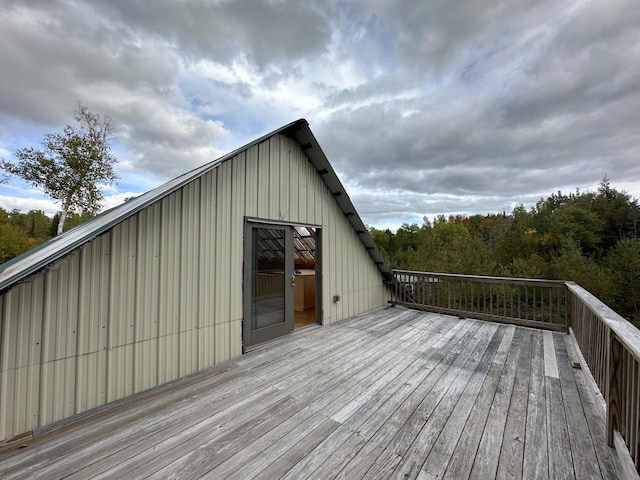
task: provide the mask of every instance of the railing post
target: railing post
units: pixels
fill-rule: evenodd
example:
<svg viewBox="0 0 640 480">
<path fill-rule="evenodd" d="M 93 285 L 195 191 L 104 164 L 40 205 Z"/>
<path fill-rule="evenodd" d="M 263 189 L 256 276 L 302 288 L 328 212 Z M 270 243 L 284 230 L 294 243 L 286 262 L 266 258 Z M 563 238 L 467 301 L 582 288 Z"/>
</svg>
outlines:
<svg viewBox="0 0 640 480">
<path fill-rule="evenodd" d="M 567 327 L 574 328 L 575 322 L 578 322 L 579 316 L 578 309 L 578 301 L 576 297 L 572 293 L 570 294 L 567 287 L 565 286 L 567 290 L 565 293 L 565 311 Z"/>
<path fill-rule="evenodd" d="M 621 344 L 614 333 L 610 330 L 609 335 L 609 350 L 607 370 L 607 395 L 606 399 L 607 407 L 607 420 L 606 424 L 607 432 L 607 441 L 610 446 L 614 447 L 614 430 L 620 431 L 621 415 L 623 406 L 621 405 L 623 380 L 622 375 L 622 366 L 623 348 Z"/>
</svg>

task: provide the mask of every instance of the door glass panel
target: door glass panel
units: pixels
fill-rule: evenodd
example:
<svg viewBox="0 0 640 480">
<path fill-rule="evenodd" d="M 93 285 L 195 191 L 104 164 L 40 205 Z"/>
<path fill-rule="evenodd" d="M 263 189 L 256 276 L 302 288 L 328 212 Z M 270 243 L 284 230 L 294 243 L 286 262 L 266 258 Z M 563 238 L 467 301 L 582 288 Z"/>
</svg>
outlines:
<svg viewBox="0 0 640 480">
<path fill-rule="evenodd" d="M 285 260 L 285 230 L 273 228 L 253 228 L 253 248 L 252 270 L 253 274 L 252 285 L 252 329 L 257 329 L 285 322 L 285 291 L 287 278 Z"/>
</svg>

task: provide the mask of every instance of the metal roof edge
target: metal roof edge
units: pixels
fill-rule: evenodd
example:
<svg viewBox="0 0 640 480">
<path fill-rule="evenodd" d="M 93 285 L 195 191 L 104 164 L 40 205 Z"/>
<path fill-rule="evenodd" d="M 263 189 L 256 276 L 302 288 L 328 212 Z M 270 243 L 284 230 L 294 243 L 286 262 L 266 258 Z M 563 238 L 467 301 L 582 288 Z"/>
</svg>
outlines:
<svg viewBox="0 0 640 480">
<path fill-rule="evenodd" d="M 385 281 L 390 281 L 392 276 L 391 271 L 374 241 L 368 229 L 359 215 L 346 191 L 310 128 L 308 123 L 295 130 L 289 129 L 289 136 L 293 137 L 301 146 L 329 189 L 332 195 L 343 211 L 348 221 L 379 270 Z"/>
<path fill-rule="evenodd" d="M 221 164 L 253 146 L 263 142 L 275 135 L 300 128 L 309 124 L 303 119 L 299 119 L 262 136 L 255 140 L 219 158 L 185 173 L 127 202 L 105 211 L 79 225 L 59 236 L 53 238 L 0 265 L 0 292 L 3 292 L 18 282 L 48 266 L 97 237 L 105 233 L 113 227 L 134 215 L 151 204 L 156 202 L 176 191 L 195 179 L 216 168 Z"/>
<path fill-rule="evenodd" d="M 262 136 L 255 140 L 211 162 L 183 174 L 127 202 L 106 211 L 66 232 L 43 243 L 5 263 L 0 266 L 0 292 L 5 291 L 16 283 L 48 266 L 124 221 L 150 205 L 175 192 L 190 182 L 216 168 L 226 161 L 256 145 L 265 141 L 277 134 L 282 134 L 295 139 L 299 143 L 342 209 L 346 217 L 385 279 L 390 278 L 391 272 L 352 203 L 347 193 L 317 141 L 305 119 L 299 119 Z"/>
</svg>

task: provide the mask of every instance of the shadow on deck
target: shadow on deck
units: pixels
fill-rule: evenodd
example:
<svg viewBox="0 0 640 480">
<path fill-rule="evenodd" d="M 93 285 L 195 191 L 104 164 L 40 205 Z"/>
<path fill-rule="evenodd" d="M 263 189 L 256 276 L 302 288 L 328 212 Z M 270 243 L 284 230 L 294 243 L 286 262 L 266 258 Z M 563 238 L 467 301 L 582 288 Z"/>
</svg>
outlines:
<svg viewBox="0 0 640 480">
<path fill-rule="evenodd" d="M 589 375 L 580 365 L 573 339 L 566 334 L 398 308 L 384 308 L 328 327 L 304 329 L 242 356 L 236 362 L 179 381 L 49 431 L 24 444 L 22 448 L 0 452 L 0 478 L 263 478 L 267 479 L 464 478 L 619 478 L 614 450 L 606 445 L 604 412 Z"/>
</svg>

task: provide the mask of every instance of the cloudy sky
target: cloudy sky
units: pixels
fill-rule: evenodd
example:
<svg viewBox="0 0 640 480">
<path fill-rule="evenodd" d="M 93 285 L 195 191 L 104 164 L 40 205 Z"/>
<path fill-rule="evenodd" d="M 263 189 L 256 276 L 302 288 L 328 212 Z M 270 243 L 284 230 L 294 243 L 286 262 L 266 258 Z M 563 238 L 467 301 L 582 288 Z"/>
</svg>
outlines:
<svg viewBox="0 0 640 480">
<path fill-rule="evenodd" d="M 151 3 L 140 0 L 0 0 L 0 156 L 11 161 L 17 148 L 38 147 L 44 135 L 71 123 L 76 102 L 110 117 L 117 128 L 118 186 L 108 190 L 106 206 L 113 206 L 129 196 L 143 192 L 298 118 L 306 118 L 366 224 L 380 228 L 415 222 L 438 215 L 508 212 L 519 203 L 528 206 L 556 191 L 594 190 L 606 174 L 614 187 L 640 198 L 640 11 L 636 0 L 417 0 L 413 1 L 359 0 L 251 0 L 157 0 Z M 0 208 L 41 209 L 52 215 L 57 207 L 38 192 L 14 180 L 0 186 Z"/>
</svg>

